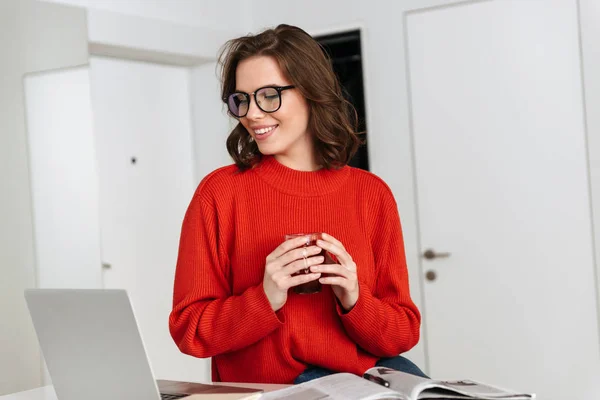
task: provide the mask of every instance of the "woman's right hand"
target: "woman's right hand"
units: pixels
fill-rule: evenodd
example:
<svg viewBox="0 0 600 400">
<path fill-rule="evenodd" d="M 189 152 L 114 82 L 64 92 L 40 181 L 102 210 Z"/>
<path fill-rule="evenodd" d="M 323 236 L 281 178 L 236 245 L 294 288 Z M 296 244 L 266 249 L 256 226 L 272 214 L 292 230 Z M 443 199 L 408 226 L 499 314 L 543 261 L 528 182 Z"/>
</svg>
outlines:
<svg viewBox="0 0 600 400">
<path fill-rule="evenodd" d="M 304 247 L 307 242 L 307 237 L 299 237 L 290 240 L 286 240 L 267 256 L 263 284 L 264 291 L 274 311 L 278 310 L 286 303 L 288 289 L 295 286 L 318 279 L 321 273 L 314 273 L 302 274 L 295 276 L 291 276 L 303 269 L 309 268 L 314 265 L 321 264 L 324 260 L 324 256 L 314 256 L 320 253 L 322 249 L 316 246 Z"/>
</svg>

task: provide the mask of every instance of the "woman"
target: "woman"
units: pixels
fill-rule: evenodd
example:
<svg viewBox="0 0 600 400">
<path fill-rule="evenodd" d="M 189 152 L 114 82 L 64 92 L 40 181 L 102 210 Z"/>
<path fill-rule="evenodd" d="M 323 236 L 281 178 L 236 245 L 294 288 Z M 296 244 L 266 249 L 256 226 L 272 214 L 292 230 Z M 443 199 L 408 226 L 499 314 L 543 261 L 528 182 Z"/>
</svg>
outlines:
<svg viewBox="0 0 600 400">
<path fill-rule="evenodd" d="M 399 217 L 393 195 L 383 181 L 371 173 L 347 166 L 358 145 L 354 111 L 344 98 L 330 63 L 318 43 L 302 30 L 285 24 L 259 34 L 229 41 L 222 54 L 222 98 L 227 104 L 230 115 L 240 121 L 227 139 L 227 148 L 236 164 L 216 170 L 202 180 L 192 200 L 183 223 L 175 281 L 173 310 L 169 319 L 171 335 L 182 352 L 199 358 L 212 357 L 212 381 L 279 383 L 298 383 L 335 372 L 351 372 L 359 375 L 374 365 L 383 365 L 421 375 L 416 365 L 397 355 L 412 348 L 419 340 L 420 314 L 409 295 L 408 279 Z M 284 240 L 285 235 L 300 232 L 325 232 L 315 246 L 305 247 L 306 237 Z M 291 288 L 318 279 L 323 289 L 316 294 L 296 294 Z M 324 249 L 335 257 L 337 263 L 318 255 Z"/>
</svg>

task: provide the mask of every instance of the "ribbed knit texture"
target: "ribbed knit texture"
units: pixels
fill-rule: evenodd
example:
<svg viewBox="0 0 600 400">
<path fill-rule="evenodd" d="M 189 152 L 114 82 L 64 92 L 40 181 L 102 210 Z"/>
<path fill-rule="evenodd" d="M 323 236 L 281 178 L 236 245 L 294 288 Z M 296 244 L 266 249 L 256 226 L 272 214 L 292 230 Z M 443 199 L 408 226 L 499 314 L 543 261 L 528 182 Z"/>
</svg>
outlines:
<svg viewBox="0 0 600 400">
<path fill-rule="evenodd" d="M 212 381 L 275 383 L 291 383 L 309 365 L 360 374 L 374 365 L 379 358 L 394 356 L 411 349 L 419 340 L 420 314 L 409 295 L 408 278 L 400 222 L 395 201 L 391 192 L 382 180 L 368 172 L 346 166 L 342 169 L 301 172 L 284 167 L 272 157 L 265 157 L 256 168 L 241 172 L 234 166 L 221 168 L 208 175 L 200 184 L 190 204 L 183 223 L 175 280 L 173 309 L 169 322 L 171 335 L 182 352 L 197 357 L 212 357 Z M 328 232 L 342 242 L 357 265 L 360 294 L 358 301 L 350 312 L 344 314 L 329 286 L 324 285 L 320 294 L 299 295 L 290 290 L 286 304 L 276 312 L 272 310 L 263 288 L 265 259 L 284 239 L 286 233 Z"/>
</svg>

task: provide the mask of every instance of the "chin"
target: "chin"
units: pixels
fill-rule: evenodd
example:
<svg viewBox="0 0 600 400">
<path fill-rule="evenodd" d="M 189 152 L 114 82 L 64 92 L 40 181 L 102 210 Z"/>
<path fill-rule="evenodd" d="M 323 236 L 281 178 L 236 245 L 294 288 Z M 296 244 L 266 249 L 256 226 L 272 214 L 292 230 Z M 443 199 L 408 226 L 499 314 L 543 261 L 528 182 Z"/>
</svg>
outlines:
<svg viewBox="0 0 600 400">
<path fill-rule="evenodd" d="M 274 146 L 258 146 L 258 149 L 261 154 L 267 156 L 274 156 L 282 153 L 283 151 L 279 149 Z"/>
</svg>

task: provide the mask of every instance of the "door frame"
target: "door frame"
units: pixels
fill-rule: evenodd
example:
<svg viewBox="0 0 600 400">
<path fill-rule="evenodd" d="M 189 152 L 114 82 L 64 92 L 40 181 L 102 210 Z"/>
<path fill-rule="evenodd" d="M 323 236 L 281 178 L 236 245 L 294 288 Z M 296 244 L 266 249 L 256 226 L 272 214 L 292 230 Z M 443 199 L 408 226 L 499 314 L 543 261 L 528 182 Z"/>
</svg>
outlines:
<svg viewBox="0 0 600 400">
<path fill-rule="evenodd" d="M 372 114 L 370 106 L 370 89 L 369 78 L 370 74 L 368 50 L 368 42 L 367 38 L 368 32 L 366 25 L 363 21 L 355 21 L 345 24 L 333 25 L 318 29 L 311 29 L 307 31 L 312 37 L 345 33 L 346 32 L 359 30 L 360 35 L 361 57 L 363 81 L 363 92 L 365 107 L 365 115 L 367 130 L 367 141 L 369 137 L 368 134 L 372 121 Z M 368 147 L 367 148 L 368 157 L 370 158 L 372 150 Z"/>
</svg>

